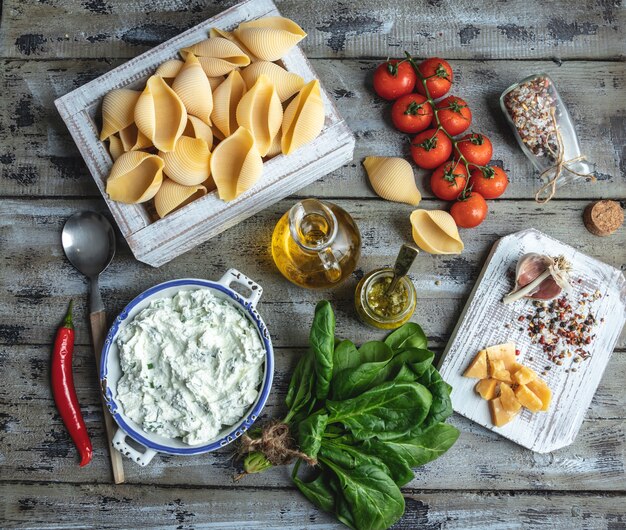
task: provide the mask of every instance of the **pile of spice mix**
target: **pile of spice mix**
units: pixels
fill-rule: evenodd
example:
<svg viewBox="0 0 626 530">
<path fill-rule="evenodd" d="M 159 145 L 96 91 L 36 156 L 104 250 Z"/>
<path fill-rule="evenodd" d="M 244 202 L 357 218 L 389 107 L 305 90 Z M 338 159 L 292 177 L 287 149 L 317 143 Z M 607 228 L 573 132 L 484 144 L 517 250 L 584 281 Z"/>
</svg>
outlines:
<svg viewBox="0 0 626 530">
<path fill-rule="evenodd" d="M 505 106 L 522 141 L 533 154 L 539 157 L 546 157 L 554 161 L 558 151 L 558 143 L 552 113 L 556 106 L 556 99 L 554 95 L 551 81 L 545 77 L 539 76 L 522 83 L 508 93 L 504 99 Z"/>
<path fill-rule="evenodd" d="M 526 330 L 533 344 L 539 344 L 553 365 L 561 366 L 570 359 L 576 364 L 588 359 L 590 355 L 586 347 L 590 345 L 596 336 L 595 331 L 598 323 L 592 311 L 591 304 L 601 297 L 601 293 L 597 291 L 592 294 L 585 292 L 581 293 L 578 303 L 569 301 L 565 296 L 549 301 L 533 301 L 531 310 L 526 314 L 518 317 L 518 323 L 526 322 Z M 546 365 L 541 375 L 545 375 L 551 370 L 552 365 Z M 578 369 L 574 366 L 565 370 L 574 372 Z M 520 327 L 519 331 L 524 331 L 524 327 Z"/>
</svg>

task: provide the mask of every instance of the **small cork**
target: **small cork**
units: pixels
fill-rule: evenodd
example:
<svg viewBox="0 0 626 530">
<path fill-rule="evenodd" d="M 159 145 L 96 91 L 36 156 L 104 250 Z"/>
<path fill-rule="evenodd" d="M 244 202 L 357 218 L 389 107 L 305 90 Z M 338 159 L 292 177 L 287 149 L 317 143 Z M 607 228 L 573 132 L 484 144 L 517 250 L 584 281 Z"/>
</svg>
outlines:
<svg viewBox="0 0 626 530">
<path fill-rule="evenodd" d="M 619 203 L 611 200 L 599 200 L 588 205 L 584 210 L 583 219 L 585 226 L 590 233 L 602 237 L 610 235 L 616 231 L 624 223 L 624 213 Z"/>
</svg>

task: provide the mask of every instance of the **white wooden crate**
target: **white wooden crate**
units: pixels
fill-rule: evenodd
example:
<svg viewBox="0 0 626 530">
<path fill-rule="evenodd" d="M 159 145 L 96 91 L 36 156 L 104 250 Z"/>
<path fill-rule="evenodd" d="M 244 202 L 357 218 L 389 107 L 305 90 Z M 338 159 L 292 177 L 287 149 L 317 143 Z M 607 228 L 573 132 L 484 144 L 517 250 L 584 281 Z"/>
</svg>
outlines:
<svg viewBox="0 0 626 530">
<path fill-rule="evenodd" d="M 626 281 L 621 271 L 583 254 L 573 248 L 534 229 L 529 229 L 505 237 L 496 242 L 488 257 L 440 362 L 440 374 L 454 388 L 451 395 L 454 411 L 523 446 L 540 453 L 545 453 L 567 446 L 574 441 L 626 320 Z M 585 349 L 592 354 L 589 359 L 572 365 L 577 371 L 564 372 L 567 366 L 555 366 L 548 360 L 540 345 L 531 343 L 526 324 L 518 322 L 518 317 L 529 313 L 531 301 L 524 299 L 505 306 L 502 302 L 503 296 L 511 290 L 513 283 L 507 272 L 514 267 L 520 257 L 530 251 L 553 256 L 564 255 L 573 266 L 572 277 L 583 282 L 572 282 L 573 292 L 570 296 L 575 301 L 581 292 L 593 293 L 597 290 L 602 294 L 593 304 L 593 312 L 598 322 L 595 340 Z M 510 423 L 500 428 L 494 427 L 491 421 L 488 403 L 473 390 L 477 380 L 462 375 L 477 352 L 487 346 L 513 341 L 522 352 L 518 360 L 541 374 L 545 366 L 552 366 L 545 376 L 540 376 L 549 384 L 553 395 L 552 404 L 547 412 L 532 413 L 525 409 Z"/>
<path fill-rule="evenodd" d="M 122 233 L 137 259 L 153 266 L 161 265 L 336 169 L 352 159 L 356 140 L 322 86 L 322 93 L 326 114 L 324 127 L 320 135 L 312 142 L 288 156 L 280 155 L 265 162 L 262 177 L 256 185 L 233 201 L 225 203 L 213 192 L 162 219 L 156 220 L 145 205 L 127 205 L 110 200 L 105 192 L 106 180 L 113 162 L 105 144 L 100 141 L 96 121 L 103 96 L 112 89 L 124 87 L 141 89 L 148 78 L 163 61 L 177 57 L 180 49 L 207 38 L 210 27 L 231 30 L 243 21 L 281 14 L 271 0 L 247 0 L 196 26 L 58 99 L 55 103 Z M 311 65 L 300 48 L 296 46 L 281 60 L 285 68 L 303 77 L 307 82 L 317 77 Z"/>
</svg>

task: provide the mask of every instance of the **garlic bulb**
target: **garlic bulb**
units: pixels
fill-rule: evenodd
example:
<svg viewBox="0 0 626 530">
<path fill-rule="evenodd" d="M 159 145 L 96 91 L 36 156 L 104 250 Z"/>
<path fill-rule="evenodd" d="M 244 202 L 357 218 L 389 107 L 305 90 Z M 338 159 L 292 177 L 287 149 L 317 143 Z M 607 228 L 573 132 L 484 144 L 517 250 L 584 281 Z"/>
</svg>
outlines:
<svg viewBox="0 0 626 530">
<path fill-rule="evenodd" d="M 570 291 L 569 275 L 570 265 L 562 255 L 556 258 L 535 253 L 527 253 L 519 259 L 516 269 L 516 287 L 503 298 L 503 303 L 508 304 L 523 298 L 529 298 L 541 300 L 551 300 L 560 295 L 563 290 Z"/>
</svg>

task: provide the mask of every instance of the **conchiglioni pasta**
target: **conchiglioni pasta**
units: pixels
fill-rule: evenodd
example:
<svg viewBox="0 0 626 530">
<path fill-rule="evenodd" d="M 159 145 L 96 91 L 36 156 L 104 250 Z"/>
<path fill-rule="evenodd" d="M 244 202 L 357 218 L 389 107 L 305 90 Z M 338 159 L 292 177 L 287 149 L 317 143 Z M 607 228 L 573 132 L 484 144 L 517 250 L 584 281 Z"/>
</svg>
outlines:
<svg viewBox="0 0 626 530">
<path fill-rule="evenodd" d="M 159 66 L 155 72 L 155 74 L 163 78 L 170 85 L 172 80 L 177 76 L 185 62 L 178 59 L 171 59 L 166 61 Z"/>
<path fill-rule="evenodd" d="M 306 34 L 299 25 L 289 19 L 282 17 L 267 17 L 241 24 L 234 32 L 235 36 L 239 39 L 250 52 L 260 59 L 267 61 L 276 61 L 283 57 L 289 50 L 304 38 Z"/>
<path fill-rule="evenodd" d="M 250 188 L 257 182 L 263 171 L 263 164 L 262 159 L 255 145 L 253 136 L 247 129 L 240 127 L 236 132 L 218 144 L 211 157 L 211 175 L 217 187 L 219 196 L 222 200 L 231 201 Z"/>
<path fill-rule="evenodd" d="M 280 129 L 283 117 L 283 111 L 281 103 L 274 86 L 266 75 L 261 75 L 253 86 L 242 97 L 237 107 L 236 118 L 238 125 L 249 130 L 254 138 L 255 144 L 261 156 L 265 156 L 269 150 L 275 137 Z"/>
<path fill-rule="evenodd" d="M 211 85 L 198 60 L 194 54 L 190 52 L 187 53 L 185 63 L 172 83 L 172 89 L 180 98 L 189 114 L 197 117 L 209 125 L 211 125 L 210 117 L 213 107 L 213 102 Z"/>
<path fill-rule="evenodd" d="M 166 177 L 154 198 L 154 203 L 158 216 L 162 218 L 171 213 L 183 207 L 197 199 L 207 194 L 207 190 L 203 185 L 185 186 L 178 183 Z"/>
<path fill-rule="evenodd" d="M 165 82 L 161 77 L 152 75 L 148 80 L 145 89 L 139 98 L 135 107 L 134 117 L 138 128 L 152 143 L 159 151 L 168 152 L 173 150 L 177 140 L 182 134 L 187 122 L 187 113 L 184 105 L 178 96 Z"/>
<path fill-rule="evenodd" d="M 210 174 L 210 162 L 211 154 L 207 144 L 203 139 L 181 136 L 176 145 L 173 151 L 159 153 L 164 162 L 164 173 L 171 179 L 182 185 L 188 186 L 197 185 L 207 180 Z"/>
<path fill-rule="evenodd" d="M 237 128 L 236 110 L 239 103 L 246 90 L 246 85 L 238 71 L 233 71 L 228 76 L 225 81 L 216 88 L 213 95 L 214 101 L 214 106 L 211 118 L 214 125 L 221 132 L 224 137 L 230 136 Z"/>
<path fill-rule="evenodd" d="M 152 143 L 149 138 L 148 138 L 139 131 L 135 123 L 133 123 L 118 133 L 121 141 L 124 152 L 145 149 L 151 147 Z"/>
<path fill-rule="evenodd" d="M 274 138 L 274 139 L 268 151 L 265 156 L 266 159 L 272 158 L 282 153 L 281 140 L 281 134 L 280 129 Z"/>
<path fill-rule="evenodd" d="M 104 141 L 110 136 L 124 129 L 133 123 L 135 106 L 142 92 L 128 89 L 115 89 L 106 94 L 103 99 L 102 106 L 102 117 L 103 123 L 100 135 L 100 140 Z"/>
<path fill-rule="evenodd" d="M 235 33 L 223 30 L 217 28 L 210 28 L 209 35 L 212 38 L 216 38 L 220 37 L 228 40 L 235 43 L 249 58 L 251 62 L 257 61 L 259 59 L 253 55 L 245 46 L 234 34 Z"/>
<path fill-rule="evenodd" d="M 180 51 L 181 55 L 185 58 L 188 53 L 193 53 L 198 59 L 208 77 L 215 77 L 225 75 L 237 68 L 244 67 L 250 64 L 250 58 L 233 42 L 224 38 L 218 37 L 204 40 Z"/>
<path fill-rule="evenodd" d="M 289 104 L 284 113 L 282 128 L 282 154 L 289 154 L 317 137 L 323 128 L 325 117 L 324 105 L 321 96 L 319 80 L 313 80 L 304 86 L 295 98 Z"/>
<path fill-rule="evenodd" d="M 164 162 L 159 156 L 139 151 L 131 151 L 121 155 L 114 163 L 106 183 L 106 191 L 111 199 L 122 203 L 133 204 L 146 202 L 154 197 L 162 183 Z"/>
<path fill-rule="evenodd" d="M 125 151 L 122 142 L 118 136 L 114 134 L 114 135 L 109 136 L 108 140 L 109 142 L 109 151 L 113 160 L 114 161 L 118 159 Z"/>
<path fill-rule="evenodd" d="M 241 71 L 241 74 L 249 90 L 253 86 L 261 75 L 267 76 L 272 83 L 274 85 L 281 102 L 285 101 L 301 90 L 305 83 L 302 77 L 294 73 L 289 72 L 280 66 L 274 63 L 266 61 L 257 61 Z"/>
<path fill-rule="evenodd" d="M 207 144 L 210 151 L 213 147 L 213 135 L 212 128 L 200 119 L 192 115 L 188 115 L 188 120 L 182 136 L 184 136 L 203 139 Z"/>
<path fill-rule="evenodd" d="M 460 254 L 464 247 L 459 235 L 457 226 L 453 218 L 448 212 L 441 210 L 423 210 L 419 209 L 412 212 L 410 218 L 412 226 L 412 233 L 415 243 L 423 250 L 432 254 Z"/>
<path fill-rule="evenodd" d="M 363 163 L 368 175 L 371 184 L 375 192 L 384 199 L 392 201 L 406 203 L 414 206 L 418 205 L 421 200 L 421 195 L 415 183 L 415 179 L 412 167 L 408 161 L 404 159 L 395 157 L 380 157 L 372 156 L 364 159 Z"/>
</svg>

